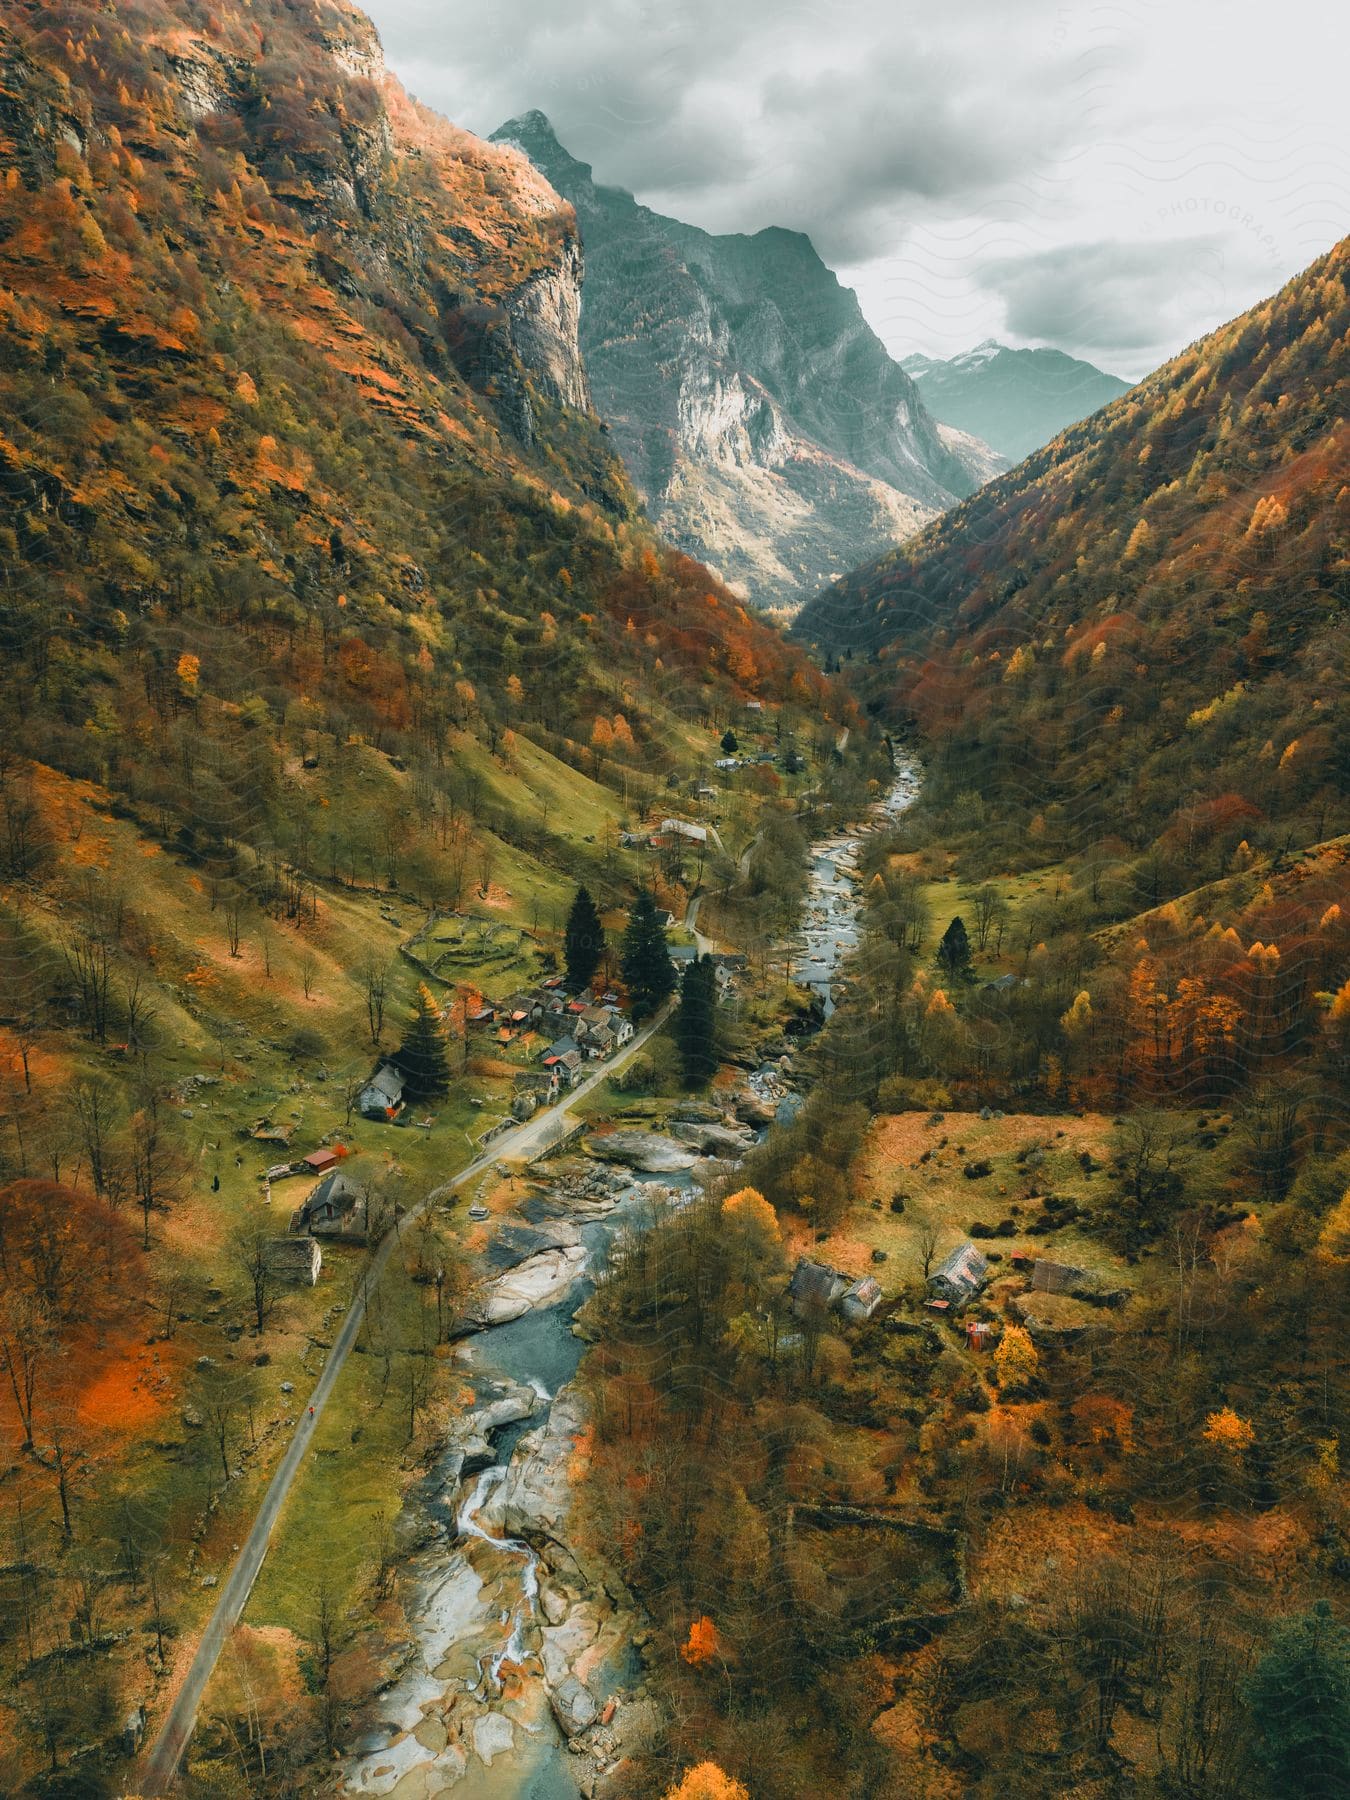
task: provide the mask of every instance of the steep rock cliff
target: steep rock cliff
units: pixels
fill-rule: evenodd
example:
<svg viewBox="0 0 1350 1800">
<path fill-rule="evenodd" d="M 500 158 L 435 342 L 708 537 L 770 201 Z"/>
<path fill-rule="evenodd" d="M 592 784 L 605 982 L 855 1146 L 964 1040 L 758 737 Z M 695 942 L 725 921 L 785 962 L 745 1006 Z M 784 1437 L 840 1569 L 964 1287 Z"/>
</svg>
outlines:
<svg viewBox="0 0 1350 1800">
<path fill-rule="evenodd" d="M 206 197 L 237 193 L 245 212 L 279 208 L 308 235 L 312 273 L 346 302 L 394 320 L 424 373 L 439 379 L 452 367 L 497 403 L 493 409 L 506 430 L 528 442 L 534 427 L 529 388 L 583 411 L 591 404 L 578 339 L 582 258 L 574 214 L 519 152 L 478 140 L 414 102 L 387 69 L 378 36 L 366 16 L 343 4 L 325 4 L 250 23 L 245 14 L 223 10 L 199 25 L 148 11 L 136 19 L 142 93 L 153 115 L 153 135 L 135 148 L 169 175 L 204 182 Z M 45 87 L 53 123 L 35 128 L 20 118 L 13 133 L 16 160 L 35 180 L 52 179 L 60 143 L 82 156 L 103 124 L 78 86 Z M 12 77 L 4 85 L 31 109 L 39 83 L 26 79 L 18 39 L 0 38 Z M 76 31 L 111 16 L 106 7 L 75 5 L 41 11 L 55 32 L 60 10 Z M 301 290 L 294 296 L 301 309 L 313 298 Z M 252 177 L 265 192 L 247 191 Z"/>
<path fill-rule="evenodd" d="M 599 411 L 660 528 L 683 547 L 713 563 L 761 604 L 793 605 L 831 573 L 907 535 L 973 488 L 991 466 L 985 446 L 946 443 L 911 382 L 871 330 L 857 305 L 803 235 L 771 227 L 752 236 L 715 236 L 644 208 L 622 190 L 596 185 L 590 168 L 563 149 L 543 113 L 532 112 L 501 127 L 492 141 L 518 145 L 576 210 L 588 258 L 580 338 Z"/>
</svg>

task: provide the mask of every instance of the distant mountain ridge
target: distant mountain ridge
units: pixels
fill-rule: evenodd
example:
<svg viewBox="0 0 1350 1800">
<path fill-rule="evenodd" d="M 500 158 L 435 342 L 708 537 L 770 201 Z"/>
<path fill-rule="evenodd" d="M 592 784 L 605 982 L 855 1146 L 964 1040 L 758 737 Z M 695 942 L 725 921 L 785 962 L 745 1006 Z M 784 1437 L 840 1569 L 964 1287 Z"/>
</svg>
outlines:
<svg viewBox="0 0 1350 1800">
<path fill-rule="evenodd" d="M 660 529 L 682 548 L 707 560 L 760 603 L 796 602 L 837 574 L 909 534 L 987 478 L 992 460 L 985 446 L 946 442 L 912 382 L 867 325 L 853 293 L 842 287 L 804 235 L 777 228 L 720 237 L 654 212 L 620 189 L 596 184 L 591 169 L 561 146 L 545 114 L 534 110 L 499 127 L 492 140 L 517 146 L 576 211 L 586 256 L 580 340 L 597 408 Z"/>
<path fill-rule="evenodd" d="M 989 339 L 948 361 L 916 353 L 902 359 L 902 367 L 912 376 L 931 414 L 943 423 L 973 434 L 1014 464 L 1052 440 L 1055 436 L 1129 390 L 1131 383 L 1053 348 L 1016 349 Z"/>
</svg>

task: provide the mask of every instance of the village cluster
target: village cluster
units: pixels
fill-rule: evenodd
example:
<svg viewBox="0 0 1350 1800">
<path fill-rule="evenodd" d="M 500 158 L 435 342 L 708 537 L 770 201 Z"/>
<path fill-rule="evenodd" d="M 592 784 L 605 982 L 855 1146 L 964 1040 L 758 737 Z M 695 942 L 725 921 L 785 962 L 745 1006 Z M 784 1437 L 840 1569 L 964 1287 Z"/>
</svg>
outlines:
<svg viewBox="0 0 1350 1800">
<path fill-rule="evenodd" d="M 632 1041 L 634 1027 L 614 992 L 585 990 L 577 997 L 568 996 L 560 975 L 497 1003 L 481 1000 L 465 1017 L 465 1029 L 505 1051 L 518 1047 L 527 1051 L 533 1064 L 514 1073 L 510 1114 L 481 1136 L 480 1146 L 578 1085 L 593 1068 Z M 323 1265 L 319 1240 L 360 1244 L 368 1242 L 373 1234 L 372 1197 L 368 1184 L 341 1167 L 347 1148 L 341 1144 L 320 1147 L 295 1160 L 273 1164 L 261 1176 L 265 1200 L 270 1201 L 273 1184 L 298 1176 L 319 1177 L 300 1204 L 292 1210 L 287 1233 L 268 1246 L 268 1263 L 276 1279 L 314 1284 Z M 407 1081 L 393 1060 L 382 1060 L 356 1096 L 355 1109 L 366 1122 L 428 1125 L 430 1120 L 407 1120 Z M 269 1121 L 261 1121 L 250 1134 L 255 1140 L 272 1144 L 285 1143 L 287 1134 Z M 722 982 L 730 981 L 730 971 L 721 972 Z"/>
</svg>

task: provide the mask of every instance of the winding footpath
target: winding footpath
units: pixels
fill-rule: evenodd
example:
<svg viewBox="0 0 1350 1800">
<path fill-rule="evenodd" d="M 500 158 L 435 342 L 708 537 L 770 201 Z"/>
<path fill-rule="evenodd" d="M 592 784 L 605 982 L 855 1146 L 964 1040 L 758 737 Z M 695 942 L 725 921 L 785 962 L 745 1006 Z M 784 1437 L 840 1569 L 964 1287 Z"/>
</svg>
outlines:
<svg viewBox="0 0 1350 1800">
<path fill-rule="evenodd" d="M 620 1054 L 604 1064 L 562 1100 L 495 1140 L 490 1149 L 416 1205 L 380 1242 L 363 1274 L 314 1390 L 302 1405 L 292 1439 L 270 1482 L 252 1526 L 237 1555 L 181 1685 L 168 1710 L 144 1764 L 139 1791 L 148 1797 L 169 1792 L 195 1726 L 203 1693 L 228 1638 L 239 1621 L 266 1554 L 274 1526 L 300 1470 L 329 1399 L 358 1334 L 369 1297 L 381 1279 L 403 1225 L 413 1223 L 430 1202 L 464 1186 L 501 1159 L 526 1160 L 538 1155 L 565 1133 L 567 1116 L 573 1107 L 636 1055 L 670 1015 L 671 1001 L 638 1031 Z"/>
</svg>

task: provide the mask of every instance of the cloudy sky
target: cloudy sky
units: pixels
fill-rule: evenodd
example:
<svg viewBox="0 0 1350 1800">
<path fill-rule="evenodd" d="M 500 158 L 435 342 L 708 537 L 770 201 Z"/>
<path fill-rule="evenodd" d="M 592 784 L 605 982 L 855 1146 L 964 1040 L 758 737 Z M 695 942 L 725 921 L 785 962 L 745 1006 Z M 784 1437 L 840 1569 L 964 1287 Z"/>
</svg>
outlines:
<svg viewBox="0 0 1350 1800">
<path fill-rule="evenodd" d="M 715 231 L 752 231 L 771 223 L 807 231 L 894 353 L 952 354 L 992 335 L 1016 344 L 1050 343 L 1132 378 L 1271 290 L 1350 230 L 1350 113 L 1341 90 L 1345 26 L 1336 0 L 1110 0 L 569 0 L 366 0 L 395 71 L 418 97 L 481 134 L 533 106 L 546 111 L 567 148 L 651 206 Z"/>
</svg>

